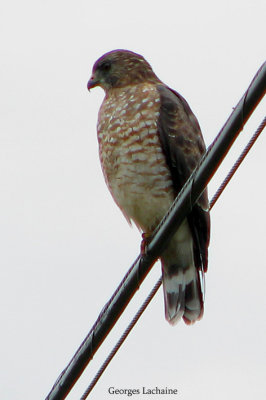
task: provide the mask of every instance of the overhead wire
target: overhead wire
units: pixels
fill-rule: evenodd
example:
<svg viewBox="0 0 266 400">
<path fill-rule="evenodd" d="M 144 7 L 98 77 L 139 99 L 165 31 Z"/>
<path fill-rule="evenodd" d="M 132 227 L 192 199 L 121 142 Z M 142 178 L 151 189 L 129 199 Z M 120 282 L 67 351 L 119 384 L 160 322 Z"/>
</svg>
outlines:
<svg viewBox="0 0 266 400">
<path fill-rule="evenodd" d="M 107 357 L 100 368 L 92 381 L 82 396 L 80 400 L 85 400 L 93 389 L 105 370 L 119 349 L 126 339 L 128 335 L 136 324 L 139 319 L 149 304 L 150 302 L 157 292 L 162 282 L 162 278 L 159 279 L 135 315 L 112 350 Z"/>
<path fill-rule="evenodd" d="M 240 155 L 235 162 L 224 180 L 218 189 L 210 202 L 210 209 L 212 208 L 226 187 L 241 164 L 252 147 L 265 127 L 266 123 L 266 117 L 265 117 L 260 124 L 243 150 Z"/>
<path fill-rule="evenodd" d="M 249 87 L 242 97 L 216 138 L 213 143 L 208 149 L 199 166 L 188 180 L 180 192 L 166 216 L 159 225 L 147 246 L 146 251 L 144 255 L 139 255 L 111 298 L 103 309 L 95 323 L 67 366 L 62 372 L 56 381 L 45 400 L 61 400 L 65 398 L 92 358 L 120 316 L 161 253 L 174 233 L 178 228 L 187 214 L 190 212 L 192 206 L 216 171 L 246 122 L 264 95 L 266 86 L 266 63 L 264 63 L 258 71 L 252 81 Z"/>
<path fill-rule="evenodd" d="M 130 332 L 136 324 L 139 319 L 160 287 L 162 282 L 162 278 L 161 276 L 131 321 L 111 351 L 108 356 L 104 361 L 88 387 L 80 399 L 81 400 L 85 400 L 91 392 L 95 386 L 105 370 L 115 355 L 126 339 Z M 266 117 L 265 117 L 254 133 L 249 141 L 234 164 L 221 184 L 218 189 L 215 193 L 210 202 L 209 210 L 211 210 L 217 201 L 232 178 L 254 144 L 265 127 L 266 123 Z"/>
</svg>

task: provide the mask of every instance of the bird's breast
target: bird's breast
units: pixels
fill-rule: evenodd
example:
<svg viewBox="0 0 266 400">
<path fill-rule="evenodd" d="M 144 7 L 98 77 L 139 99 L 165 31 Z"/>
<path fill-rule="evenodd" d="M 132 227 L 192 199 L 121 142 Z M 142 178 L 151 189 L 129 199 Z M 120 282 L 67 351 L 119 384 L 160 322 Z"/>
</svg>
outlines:
<svg viewBox="0 0 266 400">
<path fill-rule="evenodd" d="M 168 208 L 173 198 L 172 179 L 166 163 L 159 136 L 157 123 L 160 110 L 160 97 L 155 87 L 149 83 L 123 89 L 113 90 L 105 99 L 100 110 L 97 130 L 99 143 L 100 158 L 106 182 L 115 200 L 128 219 L 133 219 L 138 226 L 147 231 L 152 226 L 156 225 Z"/>
</svg>

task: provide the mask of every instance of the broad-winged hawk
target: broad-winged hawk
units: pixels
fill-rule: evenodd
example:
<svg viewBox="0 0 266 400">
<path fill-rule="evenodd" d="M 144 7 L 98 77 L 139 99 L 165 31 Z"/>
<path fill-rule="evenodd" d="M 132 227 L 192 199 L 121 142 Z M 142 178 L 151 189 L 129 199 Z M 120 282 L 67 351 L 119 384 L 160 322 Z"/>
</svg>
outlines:
<svg viewBox="0 0 266 400">
<path fill-rule="evenodd" d="M 88 83 L 88 90 L 98 85 L 105 90 L 105 97 L 99 112 L 97 131 L 98 135 L 100 158 L 105 180 L 114 199 L 128 221 L 132 220 L 148 237 L 168 210 L 174 199 L 202 157 L 205 147 L 200 128 L 196 118 L 184 98 L 166 85 L 157 77 L 148 63 L 142 56 L 127 50 L 115 50 L 101 56 L 94 65 L 92 75 Z M 207 191 L 205 190 L 170 242 L 168 246 L 161 256 L 166 318 L 172 325 L 182 317 L 188 325 L 203 317 L 203 288 L 204 274 L 207 270 L 210 221 L 209 217 Z"/>
</svg>

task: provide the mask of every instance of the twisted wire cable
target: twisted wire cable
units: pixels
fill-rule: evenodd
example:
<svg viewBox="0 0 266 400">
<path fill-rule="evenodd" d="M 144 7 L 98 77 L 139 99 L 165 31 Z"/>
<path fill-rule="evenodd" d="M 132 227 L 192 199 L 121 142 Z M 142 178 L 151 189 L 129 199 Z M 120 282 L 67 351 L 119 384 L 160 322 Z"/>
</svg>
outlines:
<svg viewBox="0 0 266 400">
<path fill-rule="evenodd" d="M 81 400 L 86 400 L 88 396 L 91 392 L 95 386 L 105 370 L 115 355 L 126 339 L 130 332 L 133 328 L 157 292 L 162 282 L 161 276 L 155 285 L 127 327 L 99 369 L 97 373 L 84 393 L 80 399 Z M 235 173 L 247 155 L 250 150 L 265 127 L 266 123 L 266 117 L 265 117 L 241 153 L 214 195 L 211 200 L 209 209 L 211 210 L 232 178 Z"/>
</svg>

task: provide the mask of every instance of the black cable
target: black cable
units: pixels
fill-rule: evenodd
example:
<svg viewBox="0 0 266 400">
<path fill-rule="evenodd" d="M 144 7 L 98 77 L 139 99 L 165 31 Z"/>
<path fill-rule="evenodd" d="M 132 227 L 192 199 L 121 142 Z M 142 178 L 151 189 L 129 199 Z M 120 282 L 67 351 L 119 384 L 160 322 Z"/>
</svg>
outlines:
<svg viewBox="0 0 266 400">
<path fill-rule="evenodd" d="M 251 83 L 248 89 L 244 94 L 213 143 L 208 149 L 199 166 L 188 180 L 179 194 L 176 198 L 169 212 L 153 235 L 151 240 L 147 246 L 145 254 L 138 257 L 121 283 L 112 297 L 107 304 L 90 331 L 67 366 L 60 375 L 45 400 L 61 400 L 65 398 L 117 321 L 120 316 L 161 253 L 190 210 L 191 204 L 195 203 L 198 198 L 216 171 L 246 122 L 264 95 L 266 87 L 266 63 L 264 63 L 258 71 Z"/>
<path fill-rule="evenodd" d="M 82 396 L 80 400 L 85 400 L 96 384 L 107 367 L 127 337 L 130 332 L 133 328 L 143 313 L 154 296 L 157 292 L 162 282 L 162 277 L 157 282 L 152 290 L 149 294 L 146 299 L 133 318 L 128 326 L 125 330 L 120 338 L 100 368 L 92 381 Z"/>
<path fill-rule="evenodd" d="M 80 400 L 85 400 L 88 396 L 113 358 L 135 325 L 160 287 L 162 282 L 162 278 L 160 278 L 142 305 L 139 309 L 126 329 L 108 356 L 105 360 L 95 376 L 86 390 L 82 396 Z M 214 195 L 210 203 L 210 210 L 211 210 L 222 193 L 239 167 L 261 133 L 265 127 L 266 123 L 266 116 L 259 126 L 238 158 L 222 183 Z"/>
</svg>

